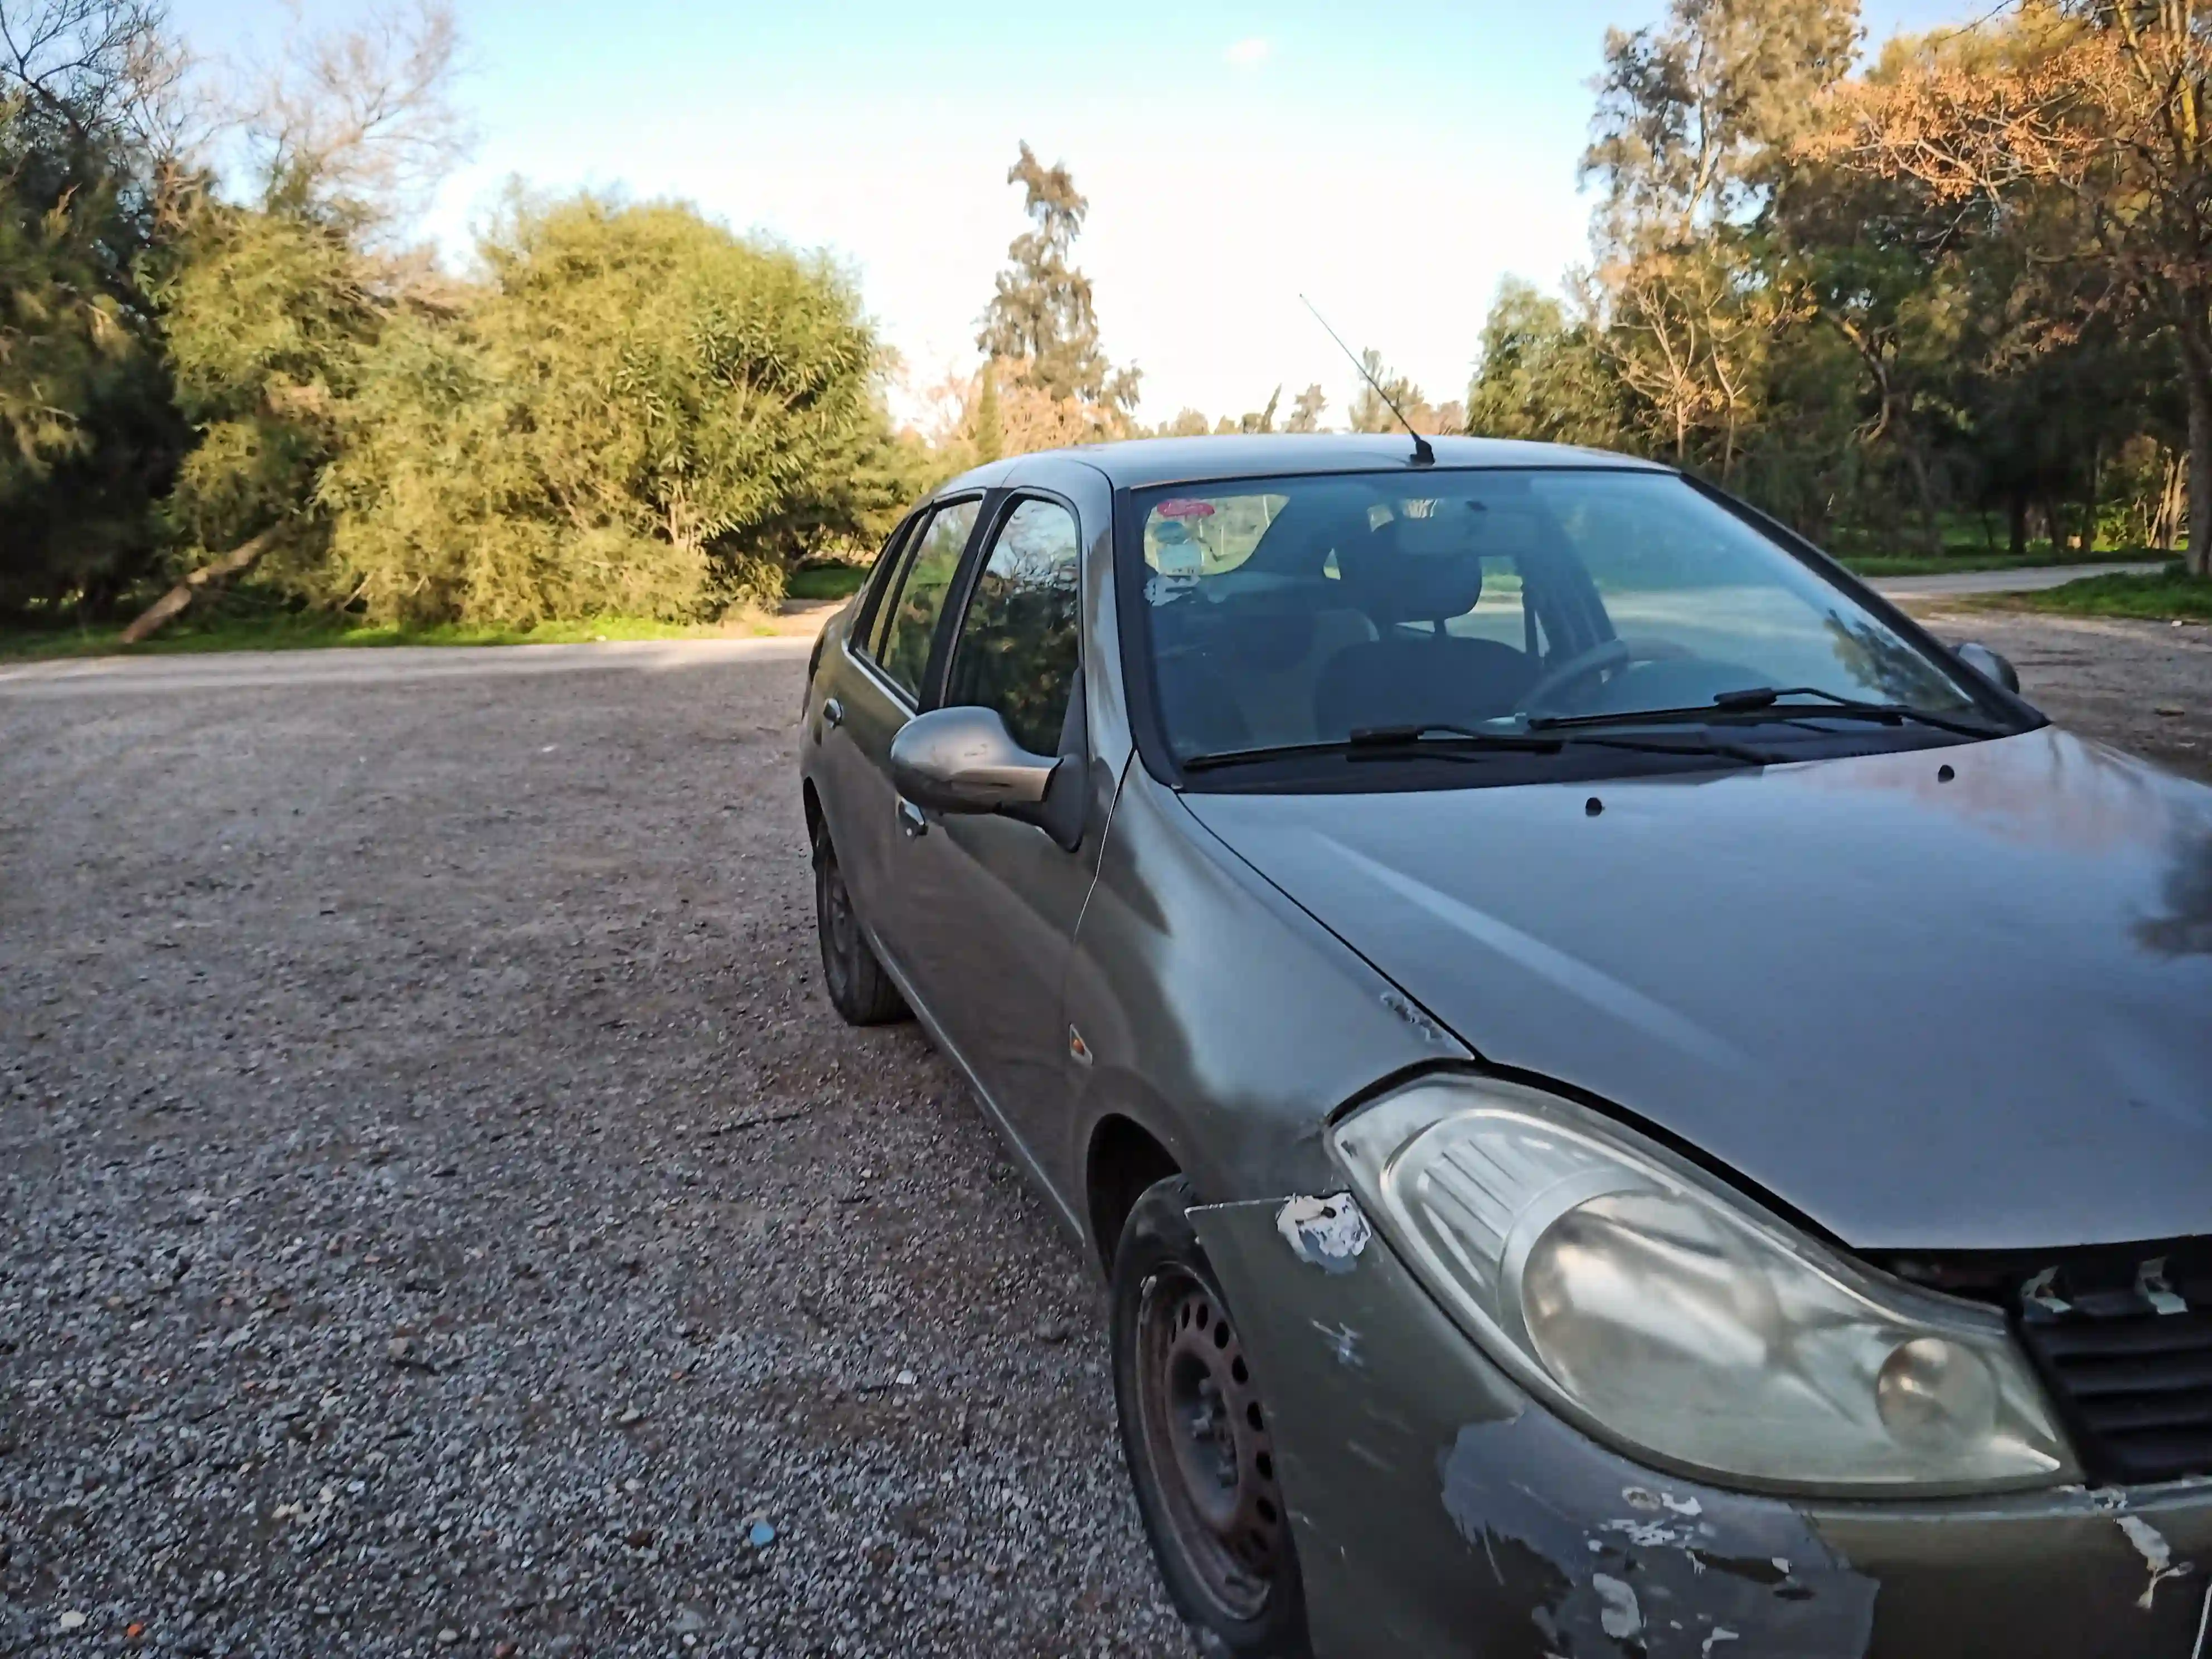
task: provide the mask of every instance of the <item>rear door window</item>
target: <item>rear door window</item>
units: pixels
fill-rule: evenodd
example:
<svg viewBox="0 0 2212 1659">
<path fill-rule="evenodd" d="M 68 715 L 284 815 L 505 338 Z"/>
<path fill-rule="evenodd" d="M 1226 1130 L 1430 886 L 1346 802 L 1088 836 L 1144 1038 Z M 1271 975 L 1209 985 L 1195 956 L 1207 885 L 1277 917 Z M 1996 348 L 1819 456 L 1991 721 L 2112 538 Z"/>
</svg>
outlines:
<svg viewBox="0 0 2212 1659">
<path fill-rule="evenodd" d="M 939 508 L 919 533 L 910 538 L 905 565 L 888 594 L 872 654 L 886 677 L 917 702 L 939 623 L 963 550 L 972 532 L 981 502 L 973 498 Z"/>
</svg>

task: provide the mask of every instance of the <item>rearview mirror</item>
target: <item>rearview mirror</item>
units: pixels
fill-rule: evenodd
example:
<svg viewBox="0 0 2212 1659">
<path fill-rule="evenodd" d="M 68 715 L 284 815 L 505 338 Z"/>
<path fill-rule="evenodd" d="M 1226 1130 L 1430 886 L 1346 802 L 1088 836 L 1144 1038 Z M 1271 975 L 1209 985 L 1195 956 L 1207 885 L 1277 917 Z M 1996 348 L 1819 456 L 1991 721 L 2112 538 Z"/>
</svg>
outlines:
<svg viewBox="0 0 2212 1659">
<path fill-rule="evenodd" d="M 894 739 L 889 754 L 892 782 L 899 793 L 919 806 L 946 813 L 988 813 L 1038 808 L 1044 801 L 1059 761 L 1029 752 L 1017 744 L 997 711 L 978 707 L 952 707 L 931 711 L 909 720 Z"/>
<path fill-rule="evenodd" d="M 1966 664 L 1986 678 L 2016 694 L 2021 689 L 2019 673 L 2014 665 L 1999 653 L 1978 642 L 1967 642 L 1957 647 L 1957 655 Z"/>
</svg>

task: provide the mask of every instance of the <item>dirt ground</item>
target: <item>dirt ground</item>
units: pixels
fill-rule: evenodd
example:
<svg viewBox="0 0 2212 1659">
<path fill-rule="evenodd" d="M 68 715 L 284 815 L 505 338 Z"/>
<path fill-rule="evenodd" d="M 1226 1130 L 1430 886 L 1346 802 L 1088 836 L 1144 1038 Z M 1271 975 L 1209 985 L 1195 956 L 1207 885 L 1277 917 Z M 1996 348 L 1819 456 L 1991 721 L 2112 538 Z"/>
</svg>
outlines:
<svg viewBox="0 0 2212 1659">
<path fill-rule="evenodd" d="M 160 672 L 108 690 L 0 697 L 0 1652 L 115 1650 L 127 1635 L 178 1653 L 1167 1654 L 1186 1651 L 1142 1544 L 1115 1443 L 1097 1293 L 1075 1250 L 1005 1158 L 952 1073 L 911 1026 L 850 1031 L 822 998 L 792 753 L 804 643 L 757 659 L 635 654 L 612 670 L 163 689 Z"/>
<path fill-rule="evenodd" d="M 1115 1444 L 1098 1292 L 1078 1254 L 1006 1160 L 954 1075 L 911 1026 L 850 1031 L 821 997 L 792 755 L 804 641 L 748 653 L 600 649 L 594 658 L 319 653 L 294 668 L 202 659 L 0 680 L 0 1652 L 151 1650 L 190 1654 L 1155 1655 L 1188 1651 L 1157 1588 Z M 2033 697 L 2078 728 L 2212 776 L 2212 631 L 1942 611 L 1934 625 L 2013 655 Z"/>
<path fill-rule="evenodd" d="M 1931 631 L 1950 641 L 1978 641 L 2007 655 L 2020 671 L 2024 694 L 2053 719 L 2081 733 L 2114 744 L 2188 775 L 2212 782 L 2212 627 L 2059 617 L 1996 608 L 1940 607 L 1914 604 L 1908 606 Z"/>
</svg>

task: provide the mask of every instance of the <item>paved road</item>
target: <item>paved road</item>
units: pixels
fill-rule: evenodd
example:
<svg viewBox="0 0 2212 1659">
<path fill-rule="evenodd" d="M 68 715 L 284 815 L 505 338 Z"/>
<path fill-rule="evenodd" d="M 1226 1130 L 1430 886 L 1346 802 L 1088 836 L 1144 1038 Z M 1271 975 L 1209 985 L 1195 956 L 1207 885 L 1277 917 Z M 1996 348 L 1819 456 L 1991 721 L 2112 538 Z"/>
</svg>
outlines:
<svg viewBox="0 0 2212 1659">
<path fill-rule="evenodd" d="M 0 697 L 64 696 L 151 691 L 162 693 L 289 686 L 303 688 L 611 670 L 661 672 L 804 657 L 811 648 L 811 634 L 783 636 L 487 647 L 397 647 L 153 656 L 112 656 L 0 665 Z"/>
<path fill-rule="evenodd" d="M 2155 574 L 2164 568 L 2164 561 L 2122 563 L 2094 563 L 1874 579 L 1871 585 L 1887 597 L 1898 599 L 1956 597 L 1977 594 L 2041 591 L 2085 577 L 2113 574 Z"/>
</svg>

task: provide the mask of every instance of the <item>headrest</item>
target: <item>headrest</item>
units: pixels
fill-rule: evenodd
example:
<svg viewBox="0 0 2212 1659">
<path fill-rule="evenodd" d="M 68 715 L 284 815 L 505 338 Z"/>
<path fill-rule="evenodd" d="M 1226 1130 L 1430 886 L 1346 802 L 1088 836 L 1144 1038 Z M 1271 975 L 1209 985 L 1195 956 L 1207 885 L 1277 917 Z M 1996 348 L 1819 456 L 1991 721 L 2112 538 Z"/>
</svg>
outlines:
<svg viewBox="0 0 2212 1659">
<path fill-rule="evenodd" d="M 1449 540 L 1419 533 L 1417 522 L 1393 519 L 1364 534 L 1350 536 L 1336 546 L 1338 567 L 1350 600 L 1379 625 L 1442 619 L 1462 615 L 1474 609 L 1481 593 L 1483 576 L 1480 552 L 1464 537 Z"/>
</svg>

